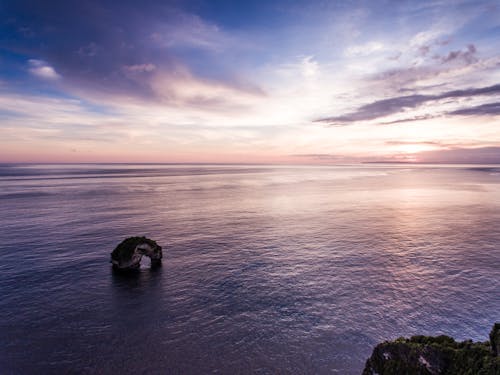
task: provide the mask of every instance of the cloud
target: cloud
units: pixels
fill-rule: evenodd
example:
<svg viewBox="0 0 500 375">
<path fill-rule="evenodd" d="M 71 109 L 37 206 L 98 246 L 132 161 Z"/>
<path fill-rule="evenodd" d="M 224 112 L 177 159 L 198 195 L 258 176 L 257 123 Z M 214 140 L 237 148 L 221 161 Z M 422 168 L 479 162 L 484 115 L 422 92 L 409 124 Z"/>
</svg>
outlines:
<svg viewBox="0 0 500 375">
<path fill-rule="evenodd" d="M 385 47 L 383 43 L 374 41 L 359 45 L 354 45 L 347 48 L 344 54 L 349 57 L 365 57 L 374 53 L 378 52 L 383 51 Z"/>
<path fill-rule="evenodd" d="M 500 93 L 500 83 L 495 85 L 479 88 L 474 88 L 459 90 L 455 90 L 446 92 L 440 95 L 434 96 L 439 99 L 447 98 L 470 97 L 478 95 L 492 95 Z"/>
<path fill-rule="evenodd" d="M 388 141 L 384 143 L 389 146 L 410 146 L 435 148 L 433 150 L 421 151 L 410 153 L 374 154 L 362 156 L 327 153 L 294 154 L 288 155 L 294 158 L 320 162 L 345 163 L 392 163 L 396 162 L 411 163 L 451 163 L 474 164 L 496 164 L 500 163 L 500 146 L 474 147 L 464 147 L 437 141 L 405 142 L 407 141 Z"/>
<path fill-rule="evenodd" d="M 345 115 L 323 118 L 314 121 L 317 122 L 323 122 L 331 124 L 341 125 L 358 121 L 371 120 L 389 115 L 394 113 L 398 113 L 404 109 L 410 108 L 414 108 L 431 99 L 426 95 L 410 95 L 408 96 L 403 96 L 387 99 L 375 101 L 375 102 L 361 106 L 354 112 Z"/>
<path fill-rule="evenodd" d="M 478 116 L 491 115 L 500 115 L 500 102 L 493 103 L 489 103 L 462 109 L 456 110 L 448 113 L 454 115 L 474 115 Z"/>
<path fill-rule="evenodd" d="M 453 51 L 449 52 L 447 56 L 440 58 L 443 63 L 453 62 L 451 61 L 461 60 L 468 64 L 471 64 L 477 61 L 477 59 L 475 55 L 477 51 L 477 50 L 474 44 L 469 44 L 466 50 L 464 51 L 459 50 L 457 51 Z M 439 56 L 434 57 L 439 59 Z"/>
<path fill-rule="evenodd" d="M 330 125 L 347 125 L 355 122 L 362 121 L 372 120 L 394 114 L 400 113 L 408 109 L 413 109 L 418 107 L 425 103 L 438 101 L 445 99 L 452 99 L 479 96 L 482 95 L 491 95 L 500 94 L 500 84 L 492 86 L 449 91 L 436 95 L 411 95 L 395 97 L 376 101 L 362 106 L 353 112 L 344 115 L 321 118 L 313 121 L 318 122 L 326 123 Z M 463 114 L 467 114 L 458 110 L 447 113 L 456 115 Z M 396 122 L 387 122 L 390 123 L 404 122 L 409 120 L 396 120 Z M 409 121 L 420 119 L 417 117 L 415 118 L 410 118 Z M 489 109 L 495 111 L 494 106 Z"/>
<path fill-rule="evenodd" d="M 303 58 L 300 65 L 302 74 L 304 77 L 309 78 L 315 77 L 318 75 L 319 71 L 319 66 L 318 62 L 314 60 L 314 56 L 308 56 Z"/>
<path fill-rule="evenodd" d="M 131 73 L 148 73 L 153 71 L 157 68 L 154 64 L 150 63 L 147 63 L 143 64 L 139 64 L 124 66 L 124 70 Z"/>
<path fill-rule="evenodd" d="M 174 22 L 164 23 L 159 23 L 158 25 L 150 35 L 150 40 L 154 42 L 158 46 L 171 48 L 179 47 L 183 48 L 188 47 L 211 51 L 220 51 L 229 47 L 231 39 L 229 36 L 224 34 L 216 24 L 210 23 L 205 21 L 198 16 L 193 14 L 184 13 L 177 10 L 172 10 Z"/>
<path fill-rule="evenodd" d="M 400 119 L 390 121 L 382 122 L 378 123 L 381 125 L 390 125 L 394 124 L 410 122 L 427 120 L 439 117 L 439 115 L 436 115 L 427 114 L 423 115 L 417 115 L 412 117 L 408 117 Z"/>
<path fill-rule="evenodd" d="M 446 150 L 467 149 L 465 150 L 475 149 L 483 147 L 495 147 L 500 143 L 495 141 L 491 142 L 487 142 L 474 139 L 467 140 L 459 139 L 454 140 L 452 139 L 448 140 L 424 140 L 420 141 L 416 140 L 388 140 L 384 142 L 385 145 L 392 146 L 431 146 L 434 148 L 441 150 Z"/>
<path fill-rule="evenodd" d="M 96 43 L 92 42 L 88 43 L 90 44 L 80 47 L 77 51 L 77 53 L 82 56 L 91 57 L 92 57 L 98 54 L 99 48 Z"/>
<path fill-rule="evenodd" d="M 500 147 L 492 146 L 493 147 L 463 148 L 459 147 L 450 149 L 440 150 L 426 151 L 416 154 L 418 162 L 429 163 L 460 163 L 467 164 L 471 163 L 486 164 L 495 164 L 500 163 Z"/>
<path fill-rule="evenodd" d="M 113 97 L 121 96 L 136 100 L 165 101 L 167 96 L 157 97 L 149 76 L 156 74 L 168 75 L 181 68 L 190 71 L 193 76 L 201 80 L 209 79 L 237 89 L 239 85 L 235 78 L 235 65 L 225 64 L 224 59 L 217 55 L 223 49 L 231 48 L 231 54 L 238 50 L 239 46 L 229 34 L 220 29 L 217 25 L 181 9 L 182 4 L 175 2 L 149 1 L 139 8 L 133 1 L 122 1 L 117 3 L 92 0 L 83 2 L 71 1 L 58 1 L 49 7 L 35 1 L 22 0 L 6 4 L 5 9 L 13 20 L 4 26 L 2 33 L 14 36 L 2 45 L 3 49 L 37 58 L 29 61 L 30 74 L 51 81 L 64 76 L 64 81 L 60 87 L 70 94 L 100 100 L 105 96 Z M 35 35 L 28 38 L 18 28 L 23 25 L 29 25 Z M 219 66 L 225 66 L 215 78 L 212 70 Z"/>
<path fill-rule="evenodd" d="M 306 80 L 312 80 L 320 75 L 321 71 L 320 65 L 313 55 L 307 56 L 300 55 L 292 57 L 292 61 L 288 61 L 273 68 L 275 72 L 282 78 L 286 78 L 288 82 L 293 82 L 298 83 L 304 82 L 299 78 L 303 78 Z"/>
<path fill-rule="evenodd" d="M 431 47 L 427 45 L 423 45 L 418 48 L 418 53 L 422 56 L 426 56 L 429 52 Z"/>
<path fill-rule="evenodd" d="M 392 140 L 390 141 L 386 141 L 385 144 L 388 145 L 397 145 L 395 146 L 402 145 L 420 145 L 439 146 L 443 146 L 442 142 L 432 141 L 404 141 L 396 140 Z"/>
<path fill-rule="evenodd" d="M 292 154 L 289 156 L 300 158 L 308 158 L 326 160 L 336 160 L 345 158 L 345 155 L 341 155 L 325 153 L 315 153 L 313 154 Z"/>
<path fill-rule="evenodd" d="M 306 153 L 302 154 L 295 154 L 287 155 L 295 159 L 304 159 L 305 162 L 334 163 L 358 163 L 367 160 L 367 158 L 352 155 L 348 155 L 328 153 L 311 153 L 309 154 Z"/>
<path fill-rule="evenodd" d="M 50 80 L 56 80 L 60 78 L 60 75 L 56 72 L 52 66 L 48 65 L 45 61 L 33 59 L 28 60 L 29 68 L 30 73 L 40 78 Z"/>
<path fill-rule="evenodd" d="M 432 29 L 420 32 L 413 36 L 409 42 L 410 45 L 413 46 L 419 47 L 424 45 L 428 45 L 434 43 L 438 38 L 442 36 L 444 32 L 444 30 L 440 28 L 434 28 L 436 29 Z"/>
<path fill-rule="evenodd" d="M 250 86 L 244 86 L 230 85 L 210 79 L 202 79 L 192 75 L 190 71 L 180 68 L 172 72 L 164 71 L 151 76 L 149 83 L 154 95 L 160 102 L 183 108 L 191 108 L 208 111 L 219 112 L 229 112 L 240 111 L 252 105 L 254 101 L 264 97 L 265 93 L 258 88 Z"/>
<path fill-rule="evenodd" d="M 464 49 L 456 50 L 444 51 L 446 45 L 444 41 L 435 40 L 427 44 L 414 45 L 399 47 L 398 51 L 388 57 L 388 61 L 397 61 L 401 64 L 389 64 L 394 67 L 377 72 L 366 78 L 369 83 L 376 85 L 381 89 L 388 88 L 397 89 L 403 86 L 410 86 L 416 84 L 423 85 L 427 85 L 439 82 L 458 82 L 464 78 L 478 72 L 496 68 L 497 61 L 494 61 L 490 58 L 479 59 L 478 50 L 475 44 L 467 44 Z"/>
</svg>

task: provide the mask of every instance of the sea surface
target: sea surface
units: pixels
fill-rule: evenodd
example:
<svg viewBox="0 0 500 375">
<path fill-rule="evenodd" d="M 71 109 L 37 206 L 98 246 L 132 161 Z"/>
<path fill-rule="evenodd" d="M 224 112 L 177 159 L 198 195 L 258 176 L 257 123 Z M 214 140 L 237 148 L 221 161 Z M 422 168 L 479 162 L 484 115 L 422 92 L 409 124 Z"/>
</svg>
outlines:
<svg viewBox="0 0 500 375">
<path fill-rule="evenodd" d="M 500 166 L 452 165 L 256 166 L 249 165 L 0 165 L 0 374 L 360 374 L 374 345 L 380 341 L 418 334 L 447 334 L 459 339 L 486 340 L 493 322 L 500 321 Z M 163 267 L 152 271 L 145 257 L 137 275 L 125 276 L 111 271 L 110 253 L 125 237 L 146 234 L 164 247 Z"/>
</svg>

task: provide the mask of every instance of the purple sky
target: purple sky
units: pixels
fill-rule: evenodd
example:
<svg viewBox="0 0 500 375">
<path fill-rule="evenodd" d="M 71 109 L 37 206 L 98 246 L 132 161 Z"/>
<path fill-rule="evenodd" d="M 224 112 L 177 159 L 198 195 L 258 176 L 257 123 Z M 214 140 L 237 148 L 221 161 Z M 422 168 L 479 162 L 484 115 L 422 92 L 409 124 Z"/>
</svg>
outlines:
<svg viewBox="0 0 500 375">
<path fill-rule="evenodd" d="M 496 1 L 254 1 L 72 1 L 15 1 L 0 3 L 0 162 L 234 162 L 333 163 L 378 161 L 451 162 L 464 163 L 500 163 L 500 4 Z"/>
</svg>

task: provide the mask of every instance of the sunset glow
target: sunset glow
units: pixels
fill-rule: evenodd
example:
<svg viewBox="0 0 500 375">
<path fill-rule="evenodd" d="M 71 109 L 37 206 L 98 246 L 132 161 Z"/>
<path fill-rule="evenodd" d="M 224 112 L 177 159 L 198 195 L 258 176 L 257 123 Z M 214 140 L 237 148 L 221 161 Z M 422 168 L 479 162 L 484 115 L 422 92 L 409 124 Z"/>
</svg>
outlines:
<svg viewBox="0 0 500 375">
<path fill-rule="evenodd" d="M 59 1 L 47 3 L 22 0 L 2 4 L 0 67 L 0 162 L 87 162 L 326 163 L 351 163 L 375 161 L 401 161 L 479 163 L 500 163 L 500 7 L 497 1 L 352 2 L 270 1 L 266 2 L 148 1 L 143 5 L 130 1 Z"/>
</svg>

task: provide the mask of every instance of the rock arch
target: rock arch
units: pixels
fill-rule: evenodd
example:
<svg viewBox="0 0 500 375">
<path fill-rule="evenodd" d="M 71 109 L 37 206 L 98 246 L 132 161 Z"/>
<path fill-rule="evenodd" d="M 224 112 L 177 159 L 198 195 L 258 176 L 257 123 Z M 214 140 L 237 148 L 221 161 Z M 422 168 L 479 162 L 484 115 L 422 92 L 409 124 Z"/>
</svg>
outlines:
<svg viewBox="0 0 500 375">
<path fill-rule="evenodd" d="M 151 267 L 161 265 L 162 253 L 162 247 L 158 245 L 155 241 L 142 236 L 143 237 L 130 237 L 124 240 L 115 248 L 111 254 L 111 262 L 114 268 L 122 270 L 131 270 L 138 269 L 143 256 L 148 256 L 151 260 Z"/>
</svg>

